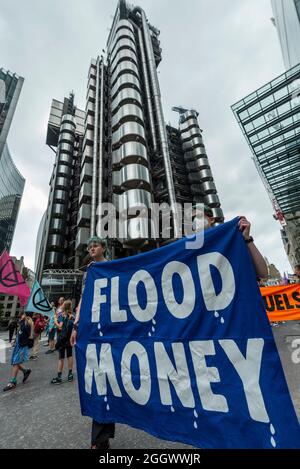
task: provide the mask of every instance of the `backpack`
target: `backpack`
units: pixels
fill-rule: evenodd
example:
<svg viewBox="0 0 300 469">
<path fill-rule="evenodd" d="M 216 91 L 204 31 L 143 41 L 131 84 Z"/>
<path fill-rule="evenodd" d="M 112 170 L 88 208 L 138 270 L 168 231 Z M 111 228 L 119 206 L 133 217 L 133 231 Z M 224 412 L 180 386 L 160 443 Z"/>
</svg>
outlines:
<svg viewBox="0 0 300 469">
<path fill-rule="evenodd" d="M 45 329 L 46 327 L 44 319 L 38 318 L 34 327 L 34 331 L 37 335 L 38 334 L 42 333 Z"/>
<path fill-rule="evenodd" d="M 70 343 L 70 340 L 73 328 L 73 320 L 67 317 L 63 319 L 63 326 L 57 340 L 55 348 L 58 350 L 61 348 L 67 347 Z"/>
</svg>

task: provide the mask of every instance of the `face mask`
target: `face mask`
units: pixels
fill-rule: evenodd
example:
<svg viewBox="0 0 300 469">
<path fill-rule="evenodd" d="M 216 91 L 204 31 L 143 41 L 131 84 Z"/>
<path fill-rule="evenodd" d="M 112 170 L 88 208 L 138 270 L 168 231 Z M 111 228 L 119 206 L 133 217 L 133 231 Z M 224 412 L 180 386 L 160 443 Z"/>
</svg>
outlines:
<svg viewBox="0 0 300 469">
<path fill-rule="evenodd" d="M 202 218 L 195 217 L 192 224 L 193 231 L 198 231 L 202 229 L 206 230 L 207 229 L 210 227 L 210 223 L 206 216 Z"/>
</svg>

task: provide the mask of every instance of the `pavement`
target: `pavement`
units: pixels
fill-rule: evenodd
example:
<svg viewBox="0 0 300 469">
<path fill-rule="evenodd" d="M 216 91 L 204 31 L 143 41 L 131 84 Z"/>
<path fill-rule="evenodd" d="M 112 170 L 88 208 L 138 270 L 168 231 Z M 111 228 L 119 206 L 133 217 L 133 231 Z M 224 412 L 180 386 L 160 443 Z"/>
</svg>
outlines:
<svg viewBox="0 0 300 469">
<path fill-rule="evenodd" d="M 90 447 L 90 441 L 91 419 L 81 416 L 76 375 L 74 382 L 70 383 L 66 381 L 67 368 L 63 375 L 63 385 L 50 385 L 51 378 L 56 375 L 57 359 L 57 353 L 45 355 L 47 348 L 43 346 L 47 341 L 44 337 L 41 342 L 39 359 L 30 363 L 32 373 L 26 384 L 18 384 L 16 389 L 7 393 L 1 391 L 8 381 L 10 374 L 10 360 L 12 352 L 6 340 L 7 364 L 0 364 L 0 420 L 1 424 L 0 437 L 0 449 L 6 448 L 77 449 L 86 449 Z M 300 321 L 284 323 L 272 328 L 295 409 L 300 420 L 300 364 L 292 362 L 292 353 L 296 349 L 292 347 L 294 339 L 300 339 Z M 188 449 L 192 447 L 179 443 L 169 442 L 155 438 L 142 431 L 117 423 L 116 430 L 116 435 L 111 445 L 112 449 Z M 0 333 L 0 339 L 7 339 L 7 333 Z"/>
</svg>

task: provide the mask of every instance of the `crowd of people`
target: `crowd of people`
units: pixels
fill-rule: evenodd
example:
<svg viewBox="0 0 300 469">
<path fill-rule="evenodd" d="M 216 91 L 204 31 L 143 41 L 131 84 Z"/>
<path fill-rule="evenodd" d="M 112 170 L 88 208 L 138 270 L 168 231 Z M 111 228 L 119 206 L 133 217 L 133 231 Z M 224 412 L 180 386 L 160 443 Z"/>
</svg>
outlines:
<svg viewBox="0 0 300 469">
<path fill-rule="evenodd" d="M 61 297 L 55 306 L 55 302 L 51 304 L 54 313 L 47 317 L 42 314 L 29 312 L 23 312 L 18 322 L 15 320 L 10 323 L 8 328 L 9 332 L 9 343 L 14 347 L 11 362 L 12 368 L 10 381 L 3 389 L 4 393 L 17 387 L 17 377 L 20 370 L 23 374 L 23 378 L 22 382 L 25 383 L 32 371 L 30 368 L 24 368 L 24 364 L 31 360 L 38 360 L 40 352 L 42 332 L 46 331 L 47 343 L 45 344 L 49 349 L 44 353 L 47 355 L 58 351 L 58 357 L 57 376 L 50 381 L 51 384 L 62 384 L 62 374 L 64 366 L 65 356 L 67 357 L 68 367 L 68 382 L 73 381 L 73 347 L 70 342 L 75 317 L 75 313 L 72 309 L 72 301 Z M 14 332 L 16 332 L 16 336 L 14 340 Z"/>
</svg>

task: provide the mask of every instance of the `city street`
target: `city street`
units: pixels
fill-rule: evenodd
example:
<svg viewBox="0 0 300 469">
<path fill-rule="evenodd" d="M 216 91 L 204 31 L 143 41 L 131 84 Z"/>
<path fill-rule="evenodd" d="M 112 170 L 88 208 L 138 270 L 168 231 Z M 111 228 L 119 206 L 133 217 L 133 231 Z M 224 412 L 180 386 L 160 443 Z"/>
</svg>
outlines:
<svg viewBox="0 0 300 469">
<path fill-rule="evenodd" d="M 78 397 L 77 382 L 70 383 L 66 382 L 66 371 L 64 375 L 63 384 L 58 386 L 48 384 L 56 372 L 57 354 L 45 355 L 47 348 L 43 346 L 45 342 L 44 337 L 41 343 L 40 359 L 29 364 L 33 372 L 26 385 L 19 384 L 16 389 L 7 393 L 3 393 L 2 389 L 9 379 L 11 350 L 8 349 L 6 365 L 0 364 L 0 419 L 1 423 L 0 442 L 0 448 L 39 448 L 46 449 L 61 448 L 70 449 L 89 448 L 90 428 L 91 424 L 90 419 L 81 416 Z M 286 323 L 272 329 L 275 337 L 298 418 L 300 417 L 300 364 L 293 363 L 291 357 L 293 351 L 292 344 L 294 339 L 300 338 L 300 323 L 295 321 Z M 190 447 L 179 443 L 173 443 L 157 439 L 141 431 L 122 425 L 117 425 L 116 436 L 112 444 L 112 449 L 145 449 L 188 448 Z M 1 333 L 0 339 L 7 339 L 7 334 Z"/>
</svg>

